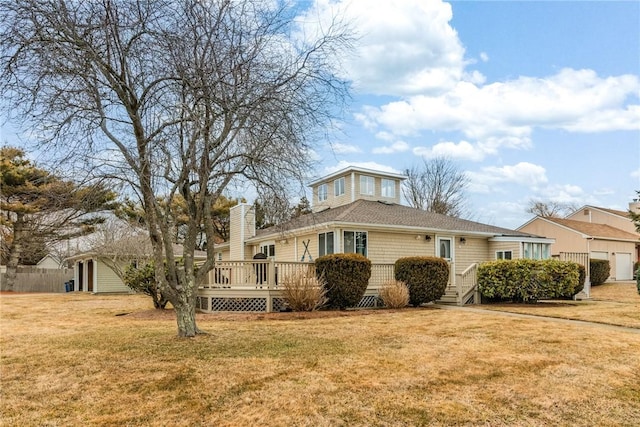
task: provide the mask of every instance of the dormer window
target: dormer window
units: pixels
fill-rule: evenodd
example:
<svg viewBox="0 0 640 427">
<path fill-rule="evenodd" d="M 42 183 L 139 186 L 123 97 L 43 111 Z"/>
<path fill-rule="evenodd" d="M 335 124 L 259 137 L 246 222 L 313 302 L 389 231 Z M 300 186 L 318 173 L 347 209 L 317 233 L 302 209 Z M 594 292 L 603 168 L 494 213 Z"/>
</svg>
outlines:
<svg viewBox="0 0 640 427">
<path fill-rule="evenodd" d="M 318 200 L 319 202 L 326 201 L 328 197 L 328 188 L 327 184 L 320 184 L 322 185 L 318 186 Z"/>
<path fill-rule="evenodd" d="M 382 197 L 393 198 L 395 198 L 395 182 L 394 180 L 386 179 L 383 178 L 381 181 L 381 193 Z"/>
<path fill-rule="evenodd" d="M 360 193 L 364 195 L 369 195 L 373 196 L 375 191 L 374 177 L 370 176 L 361 175 L 360 178 Z"/>
<path fill-rule="evenodd" d="M 345 178 L 343 177 L 334 181 L 334 195 L 337 197 L 345 194 Z"/>
</svg>

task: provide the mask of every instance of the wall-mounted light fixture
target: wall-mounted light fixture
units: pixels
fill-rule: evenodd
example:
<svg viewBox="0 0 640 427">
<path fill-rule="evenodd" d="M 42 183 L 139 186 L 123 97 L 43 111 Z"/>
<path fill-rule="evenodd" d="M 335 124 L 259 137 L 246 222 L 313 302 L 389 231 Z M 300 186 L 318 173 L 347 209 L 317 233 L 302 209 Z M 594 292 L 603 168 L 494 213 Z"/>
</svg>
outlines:
<svg viewBox="0 0 640 427">
<path fill-rule="evenodd" d="M 459 241 L 461 245 L 465 245 L 466 243 L 466 238 L 464 237 L 460 237 Z"/>
<path fill-rule="evenodd" d="M 430 235 L 426 235 L 425 238 L 425 239 L 427 242 L 431 241 L 431 237 Z"/>
</svg>

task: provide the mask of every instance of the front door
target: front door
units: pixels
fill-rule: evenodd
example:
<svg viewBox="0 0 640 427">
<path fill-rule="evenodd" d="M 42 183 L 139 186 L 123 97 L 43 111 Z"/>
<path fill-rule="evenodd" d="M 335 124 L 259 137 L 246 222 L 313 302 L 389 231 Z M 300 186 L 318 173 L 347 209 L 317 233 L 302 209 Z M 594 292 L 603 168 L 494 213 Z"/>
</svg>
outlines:
<svg viewBox="0 0 640 427">
<path fill-rule="evenodd" d="M 453 246 L 453 239 L 448 237 L 437 237 L 437 245 L 436 249 L 437 251 L 436 256 L 443 258 L 448 262 L 452 262 L 453 258 L 453 252 L 452 254 Z"/>
<path fill-rule="evenodd" d="M 88 260 L 87 263 L 87 291 L 89 292 L 93 292 L 93 288 L 94 282 L 93 284 L 94 272 L 94 265 L 93 260 Z"/>
</svg>

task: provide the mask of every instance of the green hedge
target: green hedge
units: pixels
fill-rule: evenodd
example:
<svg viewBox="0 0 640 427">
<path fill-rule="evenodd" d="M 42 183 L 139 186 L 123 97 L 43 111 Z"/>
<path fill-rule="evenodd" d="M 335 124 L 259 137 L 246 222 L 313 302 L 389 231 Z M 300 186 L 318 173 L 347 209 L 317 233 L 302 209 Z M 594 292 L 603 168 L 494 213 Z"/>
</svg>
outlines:
<svg viewBox="0 0 640 427">
<path fill-rule="evenodd" d="M 361 300 L 366 290 L 371 273 L 371 262 L 365 257 L 359 254 L 350 253 L 348 254 L 335 254 L 323 256 L 316 259 L 315 263 L 317 277 L 325 281 L 327 290 L 326 296 L 328 300 L 327 306 L 333 308 L 338 308 L 343 309 L 356 306 Z"/>
<path fill-rule="evenodd" d="M 410 298 L 409 303 L 415 307 L 421 304 L 437 300 L 444 295 L 449 278 L 449 265 L 444 259 L 433 257 L 406 257 L 398 259 L 395 263 L 395 279 L 406 283 L 409 290 Z"/>
<path fill-rule="evenodd" d="M 636 278 L 638 294 L 640 294 L 640 267 L 638 267 L 635 272 L 636 276 Z"/>
<path fill-rule="evenodd" d="M 499 300 L 509 300 L 519 302 L 533 302 L 542 299 L 570 297 L 576 294 L 581 288 L 579 281 L 580 272 L 578 263 L 550 259 L 542 260 L 520 259 L 516 260 L 499 260 L 481 264 L 478 270 L 478 283 L 481 294 L 487 298 Z"/>
<path fill-rule="evenodd" d="M 608 278 L 610 274 L 610 264 L 608 260 L 594 259 L 590 259 L 590 277 L 591 285 L 597 286 L 605 283 Z"/>
</svg>

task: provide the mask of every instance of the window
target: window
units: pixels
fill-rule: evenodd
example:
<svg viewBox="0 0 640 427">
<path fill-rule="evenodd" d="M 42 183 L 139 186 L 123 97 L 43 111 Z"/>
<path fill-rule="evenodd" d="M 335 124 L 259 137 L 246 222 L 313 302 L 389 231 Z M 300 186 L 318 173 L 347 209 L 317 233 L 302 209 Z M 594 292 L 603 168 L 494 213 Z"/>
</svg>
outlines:
<svg viewBox="0 0 640 427">
<path fill-rule="evenodd" d="M 269 257 L 275 257 L 275 244 L 265 244 L 260 247 L 260 252 L 268 256 Z"/>
<path fill-rule="evenodd" d="M 496 259 L 501 260 L 511 260 L 512 258 L 512 251 L 510 250 L 508 251 L 497 251 L 496 254 Z"/>
<path fill-rule="evenodd" d="M 531 259 L 546 259 L 550 258 L 550 245 L 543 243 L 532 243 L 524 242 L 523 247 L 524 258 Z"/>
<path fill-rule="evenodd" d="M 319 239 L 318 238 L 319 246 L 319 256 L 328 255 L 334 253 L 334 232 L 328 232 L 326 233 L 321 233 L 318 235 Z"/>
<path fill-rule="evenodd" d="M 360 175 L 360 193 L 366 195 L 374 195 L 374 178 L 370 176 L 366 176 L 362 175 L 361 177 Z"/>
<path fill-rule="evenodd" d="M 217 255 L 218 261 L 222 261 L 223 257 L 222 252 L 218 252 Z"/>
<path fill-rule="evenodd" d="M 344 238 L 344 253 L 357 253 L 367 257 L 367 232 L 349 231 L 345 231 L 343 236 Z"/>
<path fill-rule="evenodd" d="M 385 197 L 391 198 L 395 198 L 395 182 L 394 180 L 386 179 L 382 179 L 381 184 L 381 188 L 382 196 Z"/>
<path fill-rule="evenodd" d="M 327 184 L 323 184 L 318 187 L 318 201 L 323 201 L 327 200 L 328 194 L 328 188 Z"/>
<path fill-rule="evenodd" d="M 335 197 L 343 195 L 345 192 L 345 178 L 343 177 L 334 181 L 334 193 Z"/>
</svg>

